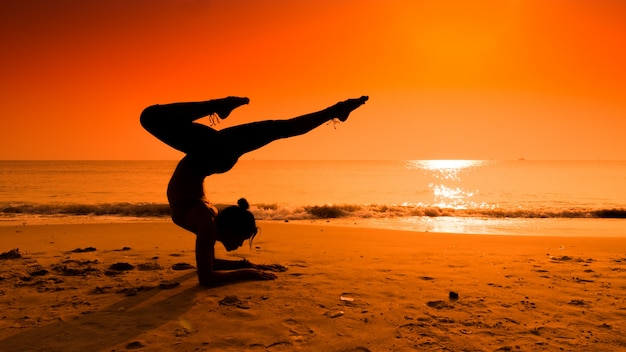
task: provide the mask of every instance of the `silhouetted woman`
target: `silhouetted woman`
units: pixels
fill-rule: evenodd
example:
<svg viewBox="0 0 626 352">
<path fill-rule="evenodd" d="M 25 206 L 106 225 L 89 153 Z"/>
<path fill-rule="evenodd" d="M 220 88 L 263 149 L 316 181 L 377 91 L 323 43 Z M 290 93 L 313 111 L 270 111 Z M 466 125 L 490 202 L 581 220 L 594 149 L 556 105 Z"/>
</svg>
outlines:
<svg viewBox="0 0 626 352">
<path fill-rule="evenodd" d="M 178 164 L 169 183 L 167 193 L 174 223 L 196 235 L 196 259 L 199 284 L 208 285 L 243 280 L 270 280 L 277 277 L 268 271 L 278 267 L 258 265 L 245 261 L 216 260 L 214 253 L 214 244 L 219 240 L 228 252 L 239 248 L 246 239 L 252 240 L 257 232 L 255 219 L 248 209 L 250 204 L 244 199 L 240 199 L 237 206 L 231 206 L 219 212 L 206 198 L 203 185 L 205 177 L 230 170 L 242 155 L 276 140 L 304 134 L 321 125 L 334 119 L 345 121 L 351 112 L 366 102 L 369 98 L 364 96 L 360 98 L 347 100 L 320 111 L 285 120 L 267 120 L 216 130 L 194 121 L 206 116 L 224 119 L 236 108 L 249 102 L 249 98 L 231 97 L 200 102 L 189 102 L 150 106 L 142 112 L 140 120 L 143 127 L 157 138 L 174 148 L 187 154 Z"/>
</svg>

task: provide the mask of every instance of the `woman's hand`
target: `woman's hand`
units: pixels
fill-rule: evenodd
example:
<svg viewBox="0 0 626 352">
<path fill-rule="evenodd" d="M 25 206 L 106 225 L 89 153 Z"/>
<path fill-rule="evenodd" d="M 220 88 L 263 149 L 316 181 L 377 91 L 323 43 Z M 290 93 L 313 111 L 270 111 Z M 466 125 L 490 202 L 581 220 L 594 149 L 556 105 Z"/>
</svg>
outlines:
<svg viewBox="0 0 626 352">
<path fill-rule="evenodd" d="M 245 259 L 244 258 L 241 262 L 242 267 L 245 268 L 250 268 L 264 271 L 281 272 L 287 271 L 287 268 L 285 266 L 278 264 L 254 264 L 250 262 Z"/>
<path fill-rule="evenodd" d="M 287 268 L 282 265 L 278 264 L 252 264 L 252 268 L 260 270 L 278 272 L 283 272 L 287 270 Z"/>
<path fill-rule="evenodd" d="M 243 270 L 249 271 L 249 275 L 250 275 L 249 279 L 252 280 L 274 280 L 278 277 L 276 275 L 272 273 L 254 269 L 245 269 Z"/>
</svg>

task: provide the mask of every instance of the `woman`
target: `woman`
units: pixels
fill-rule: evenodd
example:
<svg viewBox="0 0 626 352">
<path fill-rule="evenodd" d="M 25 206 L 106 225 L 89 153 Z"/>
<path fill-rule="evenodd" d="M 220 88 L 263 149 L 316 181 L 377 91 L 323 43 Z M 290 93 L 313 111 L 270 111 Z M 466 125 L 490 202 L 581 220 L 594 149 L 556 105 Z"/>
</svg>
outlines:
<svg viewBox="0 0 626 352">
<path fill-rule="evenodd" d="M 349 99 L 317 112 L 285 120 L 268 120 L 231 127 L 219 131 L 194 121 L 206 116 L 226 119 L 234 109 L 249 102 L 249 98 L 231 97 L 200 102 L 189 102 L 150 106 L 142 112 L 140 120 L 143 127 L 157 138 L 174 148 L 187 154 L 178 164 L 169 183 L 167 193 L 174 223 L 196 235 L 196 258 L 198 278 L 201 285 L 209 285 L 244 280 L 271 280 L 277 277 L 267 270 L 281 269 L 280 266 L 255 265 L 247 261 L 232 261 L 215 259 L 214 245 L 219 240 L 228 252 L 239 248 L 246 239 L 252 240 L 257 232 L 255 219 L 248 209 L 250 204 L 244 199 L 240 199 L 237 206 L 231 206 L 219 212 L 206 198 L 203 185 L 205 177 L 230 170 L 242 155 L 276 140 L 304 134 L 321 125 L 334 119 L 345 121 L 350 113 L 368 100 L 367 96 L 355 99 Z"/>
</svg>

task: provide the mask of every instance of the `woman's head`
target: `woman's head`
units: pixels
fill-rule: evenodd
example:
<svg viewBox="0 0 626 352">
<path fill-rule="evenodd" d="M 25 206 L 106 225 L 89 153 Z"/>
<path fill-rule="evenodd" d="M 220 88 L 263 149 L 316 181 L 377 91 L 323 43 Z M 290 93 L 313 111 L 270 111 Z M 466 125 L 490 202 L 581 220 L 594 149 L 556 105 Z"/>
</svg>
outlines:
<svg viewBox="0 0 626 352">
<path fill-rule="evenodd" d="M 216 219 L 216 227 L 219 241 L 222 242 L 227 251 L 231 251 L 240 247 L 247 238 L 251 241 L 256 236 L 258 229 L 253 215 L 249 210 L 249 204 L 246 199 L 242 198 L 237 201 L 238 206 L 231 206 L 220 211 Z"/>
</svg>

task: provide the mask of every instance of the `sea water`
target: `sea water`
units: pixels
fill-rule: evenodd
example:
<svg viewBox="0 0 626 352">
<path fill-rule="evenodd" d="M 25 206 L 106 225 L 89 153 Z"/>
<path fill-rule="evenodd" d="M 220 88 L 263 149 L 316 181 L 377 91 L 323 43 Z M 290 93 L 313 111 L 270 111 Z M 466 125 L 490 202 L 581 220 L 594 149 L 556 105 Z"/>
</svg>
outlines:
<svg viewBox="0 0 626 352">
<path fill-rule="evenodd" d="M 247 198 L 258 220 L 321 222 L 350 226 L 393 228 L 416 231 L 494 234 L 622 236 L 626 231 L 626 161 L 546 161 L 428 160 L 386 161 L 276 161 L 242 160 L 229 172 L 208 177 L 204 183 L 208 199 L 217 204 L 234 204 L 240 196 Z M 24 224 L 97 221 L 135 221 L 139 219 L 168 219 L 169 213 L 165 192 L 169 178 L 176 165 L 177 161 L 0 161 L 0 224 Z"/>
</svg>

